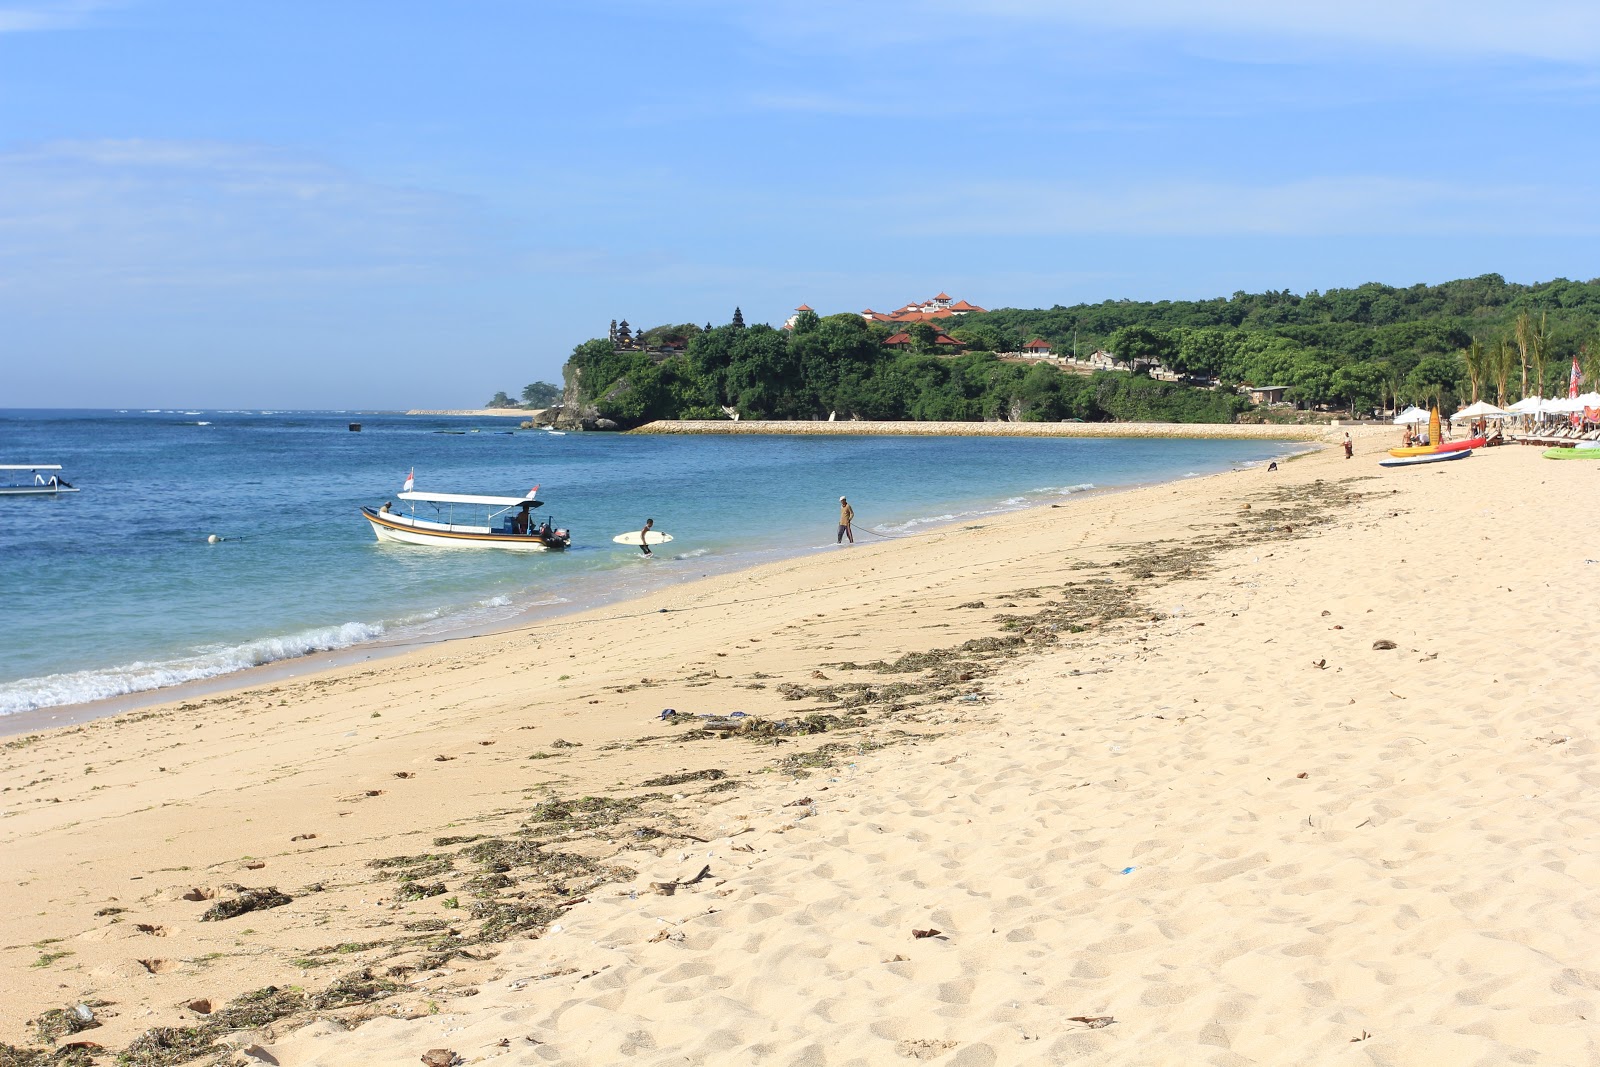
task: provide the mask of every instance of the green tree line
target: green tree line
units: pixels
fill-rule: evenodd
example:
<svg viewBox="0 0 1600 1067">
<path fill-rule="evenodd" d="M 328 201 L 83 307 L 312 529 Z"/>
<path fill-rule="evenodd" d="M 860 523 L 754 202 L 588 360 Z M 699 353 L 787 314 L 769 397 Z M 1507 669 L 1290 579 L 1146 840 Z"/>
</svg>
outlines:
<svg viewBox="0 0 1600 1067">
<path fill-rule="evenodd" d="M 850 315 L 799 314 L 791 331 L 736 322 L 718 327 L 677 324 L 638 332 L 642 344 L 683 346 L 665 357 L 593 340 L 577 346 L 564 372 L 601 416 L 629 426 L 659 418 L 721 418 L 726 407 L 752 419 L 850 418 L 893 420 L 1081 420 L 1232 421 L 1247 405 L 1232 387 L 1281 385 L 1295 404 L 1363 410 L 1408 402 L 1439 403 L 1443 408 L 1477 399 L 1507 404 L 1527 394 L 1564 395 L 1569 361 L 1580 359 L 1592 388 L 1600 359 L 1600 280 L 1519 285 L 1492 274 L 1430 286 L 1390 287 L 1376 283 L 1323 293 L 1268 292 L 1197 301 L 1118 301 L 1045 309 L 1003 309 L 942 321 L 945 331 L 975 350 L 956 357 L 934 355 L 936 331 L 927 324 L 912 325 L 910 351 L 884 347 L 891 328 Z M 1138 373 L 1069 374 L 1054 366 L 1001 360 L 995 352 L 1017 352 L 1035 336 L 1049 341 L 1059 355 L 1104 349 L 1140 366 L 1159 365 L 1222 387 L 1214 389 L 1157 381 Z"/>
</svg>

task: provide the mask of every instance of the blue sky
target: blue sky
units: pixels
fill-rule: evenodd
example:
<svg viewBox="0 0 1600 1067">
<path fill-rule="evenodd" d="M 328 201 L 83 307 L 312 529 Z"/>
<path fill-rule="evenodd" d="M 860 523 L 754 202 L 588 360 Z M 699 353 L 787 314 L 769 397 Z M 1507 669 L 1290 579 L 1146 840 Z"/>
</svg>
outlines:
<svg viewBox="0 0 1600 1067">
<path fill-rule="evenodd" d="M 990 308 L 1442 280 L 1494 271 L 1519 281 L 1600 276 L 1600 5 L 1552 0 L 1353 0 L 1313 6 L 1254 0 L 1000 0 L 992 2 L 409 0 L 0 0 L 0 406 L 466 406 L 557 373 L 571 347 L 624 317 L 637 326 L 680 321 L 780 321 L 802 300 L 823 312 L 891 307 L 944 290 Z"/>
</svg>

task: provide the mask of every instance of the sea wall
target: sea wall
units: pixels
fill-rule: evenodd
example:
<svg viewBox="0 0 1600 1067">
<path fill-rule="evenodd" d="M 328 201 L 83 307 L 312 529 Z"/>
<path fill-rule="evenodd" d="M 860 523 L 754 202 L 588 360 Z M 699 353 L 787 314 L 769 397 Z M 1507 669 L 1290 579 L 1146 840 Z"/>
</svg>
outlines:
<svg viewBox="0 0 1600 1067">
<path fill-rule="evenodd" d="M 507 417 L 528 418 L 540 414 L 543 409 L 509 408 L 490 408 L 488 409 L 415 409 L 404 412 L 409 416 L 459 416 L 482 417 Z"/>
<path fill-rule="evenodd" d="M 948 436 L 1019 436 L 1042 437 L 1260 439 L 1321 441 L 1337 439 L 1356 428 L 1347 426 L 1178 423 L 1130 423 L 928 422 L 704 420 L 661 420 L 643 425 L 630 432 L 642 434 L 760 434 Z M 1360 429 L 1362 435 L 1380 428 L 1390 431 L 1394 428 L 1363 424 Z"/>
</svg>

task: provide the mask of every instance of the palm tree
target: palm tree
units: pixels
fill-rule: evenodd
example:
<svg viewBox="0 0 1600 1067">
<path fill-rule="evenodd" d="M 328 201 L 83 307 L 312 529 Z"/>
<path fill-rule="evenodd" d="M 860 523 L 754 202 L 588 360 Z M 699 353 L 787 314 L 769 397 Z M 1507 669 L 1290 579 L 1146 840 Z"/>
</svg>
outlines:
<svg viewBox="0 0 1600 1067">
<path fill-rule="evenodd" d="M 1522 374 L 1521 395 L 1525 398 L 1528 394 L 1528 371 L 1529 355 L 1534 343 L 1533 338 L 1534 333 L 1531 321 L 1526 311 L 1521 311 L 1514 322 L 1514 333 L 1515 343 L 1520 356 Z"/>
<path fill-rule="evenodd" d="M 1506 337 L 1502 336 L 1497 339 L 1489 357 L 1491 373 L 1497 388 L 1497 406 L 1506 407 L 1508 385 L 1513 363 L 1512 355 L 1513 347 Z"/>
<path fill-rule="evenodd" d="M 1548 348 L 1549 336 L 1546 321 L 1547 313 L 1542 312 L 1538 328 L 1532 335 L 1533 345 L 1531 352 L 1535 374 L 1535 379 L 1539 387 L 1539 395 L 1543 395 L 1545 384 L 1545 376 L 1546 356 Z"/>
<path fill-rule="evenodd" d="M 1488 377 L 1489 366 L 1484 348 L 1474 335 L 1469 347 L 1462 351 L 1463 360 L 1470 384 L 1472 403 L 1478 403 L 1481 383 Z"/>
</svg>

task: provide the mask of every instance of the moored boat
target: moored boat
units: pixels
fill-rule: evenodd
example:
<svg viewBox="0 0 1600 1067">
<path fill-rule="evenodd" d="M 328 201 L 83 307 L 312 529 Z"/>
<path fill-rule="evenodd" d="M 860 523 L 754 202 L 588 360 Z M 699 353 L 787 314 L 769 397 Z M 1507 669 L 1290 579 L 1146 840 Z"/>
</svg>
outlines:
<svg viewBox="0 0 1600 1067">
<path fill-rule="evenodd" d="M 0 472 L 7 472 L 5 482 L 0 484 L 0 496 L 35 496 L 46 495 L 53 496 L 79 491 L 56 473 L 62 469 L 60 465 L 45 464 L 0 465 Z M 29 472 L 25 476 L 19 472 Z"/>
<path fill-rule="evenodd" d="M 1436 446 L 1428 445 L 1394 448 L 1389 450 L 1390 455 L 1396 457 L 1402 457 L 1476 449 L 1487 445 L 1487 439 L 1482 437 L 1476 437 L 1452 442 L 1444 442 Z"/>
<path fill-rule="evenodd" d="M 362 512 L 379 541 L 445 548 L 491 548 L 527 552 L 560 551 L 570 546 L 570 530 L 558 528 L 548 519 L 536 525 L 531 512 L 545 504 L 535 498 L 537 485 L 523 497 L 411 492 L 412 479 L 407 478 L 407 489 L 397 496 L 410 505 L 409 510 L 397 511 L 387 502 L 381 508 L 363 507 Z"/>
<path fill-rule="evenodd" d="M 1431 463 L 1451 461 L 1467 458 L 1472 455 L 1472 449 L 1462 450 L 1433 452 L 1381 460 L 1379 465 L 1383 467 L 1398 467 L 1420 465 Z"/>
</svg>

